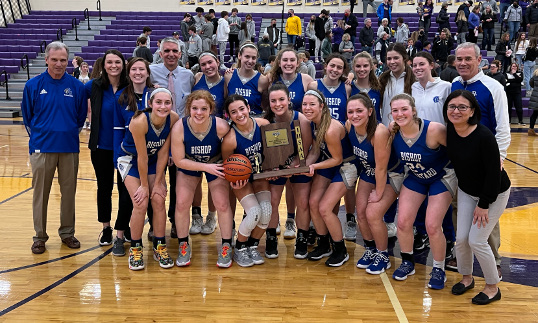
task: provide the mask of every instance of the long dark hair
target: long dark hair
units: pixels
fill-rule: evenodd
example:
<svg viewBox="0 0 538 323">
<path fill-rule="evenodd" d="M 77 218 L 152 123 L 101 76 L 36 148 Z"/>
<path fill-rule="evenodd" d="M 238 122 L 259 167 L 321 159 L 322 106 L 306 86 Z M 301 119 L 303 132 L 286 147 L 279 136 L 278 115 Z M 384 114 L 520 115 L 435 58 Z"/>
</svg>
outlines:
<svg viewBox="0 0 538 323">
<path fill-rule="evenodd" d="M 118 89 L 121 89 L 128 85 L 126 70 L 126 66 L 125 59 L 121 52 L 115 49 L 109 49 L 104 53 L 103 58 L 100 64 L 101 72 L 99 79 L 101 82 L 101 88 L 106 91 L 110 85 L 110 81 L 105 69 L 106 55 L 111 54 L 118 56 L 122 62 L 122 69 L 119 80 Z"/>
<path fill-rule="evenodd" d="M 367 109 L 372 111 L 371 115 L 368 118 L 366 129 L 367 131 L 367 139 L 370 143 L 376 131 L 377 125 L 377 121 L 375 108 L 370 97 L 365 93 L 361 92 L 354 95 L 349 98 L 347 102 L 348 107 L 350 102 L 356 100 L 361 102 Z"/>
<path fill-rule="evenodd" d="M 324 76 L 326 75 L 326 71 L 327 67 L 331 60 L 336 59 L 340 59 L 343 63 L 344 65 L 342 74 L 340 78 L 340 81 L 346 81 L 347 78 L 350 70 L 350 67 L 348 62 L 346 58 L 339 53 L 330 53 L 325 60 L 323 72 Z"/>
<path fill-rule="evenodd" d="M 128 110 L 135 112 L 138 110 L 138 99 L 134 91 L 134 87 L 131 79 L 128 77 L 128 84 L 120 96 L 118 100 L 120 105 L 127 105 Z M 149 67 L 149 63 L 143 58 L 139 57 L 135 57 L 131 59 L 127 65 L 127 71 L 129 71 L 135 63 L 141 61 L 145 64 L 148 75 L 146 82 L 146 87 L 151 88 L 155 87 L 151 82 L 150 78 L 151 72 Z M 146 102 L 143 103 L 146 104 Z"/>
<path fill-rule="evenodd" d="M 422 52 L 417 52 L 415 56 L 414 55 L 413 60 L 418 57 L 425 58 L 428 62 L 430 64 L 434 64 L 435 66 L 435 60 L 431 53 L 424 51 L 420 51 Z M 432 77 L 436 77 L 438 76 L 434 69 L 432 69 L 431 72 Z"/>
<path fill-rule="evenodd" d="M 225 100 L 223 109 L 230 117 L 229 109 L 229 105 L 236 101 L 240 101 L 244 103 L 246 107 L 249 107 L 248 102 L 244 97 L 238 94 L 233 94 L 229 96 Z M 231 117 L 230 120 L 231 122 Z"/>
<path fill-rule="evenodd" d="M 404 45 L 400 43 L 394 43 L 389 45 L 387 49 L 387 53 L 393 50 L 403 57 L 404 70 L 406 74 L 404 81 L 404 92 L 411 95 L 412 91 L 411 88 L 413 83 L 415 82 L 415 78 L 411 68 L 405 62 L 409 59 L 406 49 Z M 384 93 L 387 85 L 390 79 L 391 71 L 387 70 L 379 77 L 379 81 L 381 86 L 381 101 L 383 101 Z M 383 104 L 383 102 L 380 103 Z"/>
<path fill-rule="evenodd" d="M 279 81 L 272 85 L 268 90 L 268 95 L 269 97 L 272 92 L 279 91 L 284 91 L 289 100 L 290 94 L 288 87 L 281 82 Z M 265 108 L 265 111 L 264 118 L 270 122 L 274 122 L 275 115 L 271 108 L 269 103 Z M 288 107 L 288 109 L 291 109 L 292 104 L 290 100 Z"/>
</svg>

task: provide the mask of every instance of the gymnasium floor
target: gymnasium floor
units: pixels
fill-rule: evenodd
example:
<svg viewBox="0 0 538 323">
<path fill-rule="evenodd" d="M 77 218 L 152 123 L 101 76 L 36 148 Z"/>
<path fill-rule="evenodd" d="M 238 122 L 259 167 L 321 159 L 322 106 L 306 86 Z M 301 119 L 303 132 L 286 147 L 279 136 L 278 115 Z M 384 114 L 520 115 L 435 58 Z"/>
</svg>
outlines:
<svg viewBox="0 0 538 323">
<path fill-rule="evenodd" d="M 96 185 L 87 147 L 88 131 L 83 131 L 80 136 L 81 148 L 77 198 L 77 215 L 76 236 L 81 242 L 81 250 L 72 250 L 62 245 L 56 233 L 59 222 L 59 187 L 54 183 L 49 204 L 47 253 L 33 256 L 30 249 L 33 237 L 31 175 L 28 153 L 28 137 L 20 121 L 4 119 L 0 123 L 0 212 L 3 224 L 1 231 L 5 245 L 0 251 L 0 322 L 84 321 L 177 322 L 296 321 L 313 322 L 538 322 L 538 219 L 538 139 L 527 136 L 526 129 L 513 129 L 512 142 L 505 165 L 513 185 L 508 209 L 501 218 L 501 245 L 503 280 L 500 284 L 502 300 L 487 306 L 471 306 L 470 299 L 483 288 L 484 279 L 477 276 L 475 289 L 462 296 L 453 296 L 449 289 L 461 278 L 457 273 L 447 272 L 448 280 L 443 291 L 427 289 L 431 260 L 423 254 L 426 265 L 417 265 L 416 274 L 403 282 L 394 281 L 390 276 L 401 262 L 397 242 L 393 252 L 399 257 L 391 257 L 392 268 L 380 276 L 369 275 L 354 266 L 364 249 L 358 244 L 346 242 L 351 260 L 340 268 L 328 268 L 322 263 L 293 259 L 293 240 L 285 241 L 280 235 L 278 259 L 267 259 L 264 265 L 246 268 L 235 265 L 228 269 L 220 269 L 215 266 L 220 236 L 218 230 L 210 236 L 192 236 L 193 256 L 191 266 L 184 268 L 161 269 L 151 256 L 150 243 L 144 240 L 146 269 L 139 272 L 129 271 L 126 257 L 112 257 L 109 247 L 98 247 L 97 238 L 101 228 L 96 215 Z M 170 256 L 177 257 L 177 239 L 169 242 Z M 285 204 L 280 206 L 281 222 L 285 222 Z M 238 209 L 236 219 L 240 221 L 242 210 Z M 259 249 L 264 250 L 264 239 Z M 207 212 L 204 201 L 203 213 Z"/>
</svg>

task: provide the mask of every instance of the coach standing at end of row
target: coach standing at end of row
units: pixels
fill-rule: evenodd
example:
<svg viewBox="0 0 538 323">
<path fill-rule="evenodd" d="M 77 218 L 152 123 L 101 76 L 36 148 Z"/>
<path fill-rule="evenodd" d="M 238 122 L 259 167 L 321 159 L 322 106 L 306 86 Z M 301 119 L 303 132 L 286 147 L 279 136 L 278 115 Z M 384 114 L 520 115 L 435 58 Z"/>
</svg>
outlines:
<svg viewBox="0 0 538 323">
<path fill-rule="evenodd" d="M 48 66 L 46 71 L 28 81 L 25 86 L 21 106 L 24 124 L 29 136 L 29 151 L 32 170 L 33 204 L 33 221 L 36 234 L 33 238 L 34 242 L 31 249 L 34 254 L 40 254 L 45 252 L 45 242 L 49 239 L 46 232 L 47 212 L 48 202 L 53 179 L 57 168 L 61 195 L 60 218 L 61 223 L 58 232 L 63 243 L 70 248 L 80 248 L 80 243 L 75 237 L 75 200 L 79 160 L 79 133 L 85 121 L 87 112 L 87 102 L 83 84 L 72 76 L 66 73 L 69 51 L 68 47 L 60 42 L 52 42 L 45 49 L 45 59 Z"/>
</svg>

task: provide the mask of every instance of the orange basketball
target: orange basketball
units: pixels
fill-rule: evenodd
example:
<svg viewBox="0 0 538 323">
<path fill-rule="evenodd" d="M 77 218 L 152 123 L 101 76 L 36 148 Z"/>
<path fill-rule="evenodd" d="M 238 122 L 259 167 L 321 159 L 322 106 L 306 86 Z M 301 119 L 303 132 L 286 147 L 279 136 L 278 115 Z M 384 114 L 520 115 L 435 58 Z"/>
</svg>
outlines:
<svg viewBox="0 0 538 323">
<path fill-rule="evenodd" d="M 223 165 L 224 169 L 225 179 L 231 182 L 235 182 L 239 180 L 248 180 L 252 173 L 252 166 L 250 160 L 246 156 L 239 154 L 232 154 L 224 161 Z"/>
</svg>

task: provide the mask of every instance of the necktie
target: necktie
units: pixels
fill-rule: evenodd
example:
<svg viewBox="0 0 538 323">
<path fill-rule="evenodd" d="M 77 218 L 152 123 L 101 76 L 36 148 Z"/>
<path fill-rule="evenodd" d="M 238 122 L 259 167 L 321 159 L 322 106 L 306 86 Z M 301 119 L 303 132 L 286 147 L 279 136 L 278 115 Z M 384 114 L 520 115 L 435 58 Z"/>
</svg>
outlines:
<svg viewBox="0 0 538 323">
<path fill-rule="evenodd" d="M 168 90 L 172 93 L 172 97 L 174 104 L 175 106 L 176 104 L 176 97 L 174 83 L 174 77 L 173 72 L 169 72 L 168 77 Z"/>
</svg>

